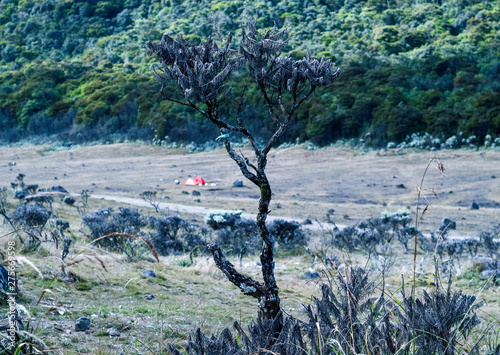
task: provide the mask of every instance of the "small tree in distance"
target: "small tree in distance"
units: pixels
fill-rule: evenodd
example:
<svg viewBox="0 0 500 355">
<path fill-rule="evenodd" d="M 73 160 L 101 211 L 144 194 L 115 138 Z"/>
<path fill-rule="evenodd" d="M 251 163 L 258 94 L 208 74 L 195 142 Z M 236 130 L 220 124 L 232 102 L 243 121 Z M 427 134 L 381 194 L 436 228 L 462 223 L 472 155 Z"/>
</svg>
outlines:
<svg viewBox="0 0 500 355">
<path fill-rule="evenodd" d="M 148 54 L 156 56 L 161 65 L 153 67 L 155 77 L 161 84 L 161 93 L 165 99 L 194 109 L 217 126 L 228 154 L 238 165 L 243 175 L 260 189 L 260 198 L 256 221 L 263 244 L 260 256 L 263 279 L 263 283 L 241 274 L 226 259 L 221 249 L 212 242 L 208 247 L 218 268 L 225 274 L 227 278 L 245 294 L 256 297 L 259 301 L 259 308 L 264 318 L 273 319 L 280 313 L 280 299 L 274 273 L 274 239 L 266 225 L 266 220 L 272 195 L 271 187 L 266 174 L 267 156 L 272 147 L 290 124 L 298 108 L 317 88 L 332 83 L 340 74 L 340 69 L 333 70 L 331 61 L 323 58 L 319 61 L 311 59 L 309 52 L 306 59 L 294 60 L 291 55 L 281 54 L 288 42 L 284 39 L 287 29 L 279 30 L 275 27 L 262 33 L 255 28 L 252 22 L 248 19 L 248 32 L 242 29 L 240 46 L 233 45 L 231 32 L 225 39 L 214 22 L 214 30 L 219 41 L 219 45 L 211 37 L 197 45 L 188 42 L 179 34 L 176 39 L 164 34 L 160 43 L 147 42 Z M 244 104 L 244 91 L 236 95 L 228 84 L 228 79 L 235 71 L 239 75 L 248 75 L 257 86 L 270 115 L 275 124 L 275 130 L 266 143 L 259 144 L 255 135 L 249 131 L 240 116 Z M 240 152 L 238 154 L 232 147 L 230 133 L 239 133 L 248 139 L 255 157 L 251 160 Z M 182 96 L 173 96 L 165 92 L 166 85 L 174 81 Z M 233 111 L 226 109 L 236 103 Z M 234 112 L 229 118 L 227 112 Z"/>
</svg>

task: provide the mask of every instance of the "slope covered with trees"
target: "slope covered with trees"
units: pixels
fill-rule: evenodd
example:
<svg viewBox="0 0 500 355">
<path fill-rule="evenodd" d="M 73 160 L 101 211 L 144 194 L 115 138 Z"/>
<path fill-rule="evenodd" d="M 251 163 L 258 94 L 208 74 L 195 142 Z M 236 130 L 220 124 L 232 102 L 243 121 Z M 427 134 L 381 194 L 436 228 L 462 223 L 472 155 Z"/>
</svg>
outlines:
<svg viewBox="0 0 500 355">
<path fill-rule="evenodd" d="M 305 56 L 307 44 L 314 58 L 324 56 L 342 68 L 342 78 L 331 87 L 322 89 L 301 108 L 296 121 L 281 142 L 297 137 L 320 144 L 327 144 L 337 139 L 362 137 L 375 147 L 390 141 L 400 141 L 413 132 L 428 132 L 435 136 L 448 137 L 462 131 L 465 136 L 476 135 L 479 142 L 488 134 L 497 137 L 500 133 L 500 1 L 454 0 L 305 0 L 301 1 L 247 1 L 249 16 L 261 27 L 289 25 L 290 34 L 288 48 L 296 59 Z M 180 142 L 203 142 L 217 137 L 217 132 L 191 110 L 162 100 L 150 69 L 155 59 L 145 54 L 145 42 L 159 40 L 162 34 L 183 34 L 185 39 L 196 42 L 214 32 L 209 20 L 214 16 L 222 32 L 232 31 L 237 38 L 245 21 L 243 1 L 117 0 L 106 1 L 52 0 L 1 0 L 0 5 L 0 139 L 10 141 L 33 135 L 58 133 L 63 139 L 76 142 L 120 134 L 132 138 L 148 139 L 155 137 Z M 248 103 L 243 114 L 254 119 L 248 128 L 265 139 L 273 129 L 273 122 L 251 102 L 258 99 L 256 89 L 249 86 L 247 95 Z M 240 81 L 233 85 L 246 85 Z"/>
</svg>

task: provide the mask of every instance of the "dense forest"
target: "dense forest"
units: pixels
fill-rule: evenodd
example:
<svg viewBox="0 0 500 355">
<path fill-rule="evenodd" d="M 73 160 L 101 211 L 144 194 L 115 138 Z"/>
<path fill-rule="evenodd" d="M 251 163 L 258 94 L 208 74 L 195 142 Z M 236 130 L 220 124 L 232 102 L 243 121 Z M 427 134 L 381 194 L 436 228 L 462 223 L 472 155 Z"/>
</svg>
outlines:
<svg viewBox="0 0 500 355">
<path fill-rule="evenodd" d="M 297 58 L 305 56 L 308 48 L 314 57 L 331 59 L 342 71 L 342 78 L 328 88 L 320 90 L 301 108 L 296 120 L 280 141 L 308 140 L 324 146 L 339 139 L 362 138 L 371 146 L 383 146 L 389 141 L 402 142 L 410 134 L 419 132 L 445 138 L 463 132 L 464 137 L 475 135 L 480 142 L 488 134 L 495 138 L 500 136 L 500 1 L 460 0 L 336 0 L 252 1 L 247 2 L 248 17 L 260 28 L 288 26 L 289 32 L 288 52 Z M 184 38 L 196 43 L 212 34 L 214 19 L 223 33 L 231 32 L 238 38 L 241 28 L 246 22 L 244 1 L 168 0 L 111 0 L 107 1 L 57 0 L 0 0 L 0 140 L 10 142 L 36 136 L 51 136 L 69 142 L 79 142 L 116 137 L 148 140 L 155 138 L 184 143 L 212 141 L 217 135 L 215 129 L 188 108 L 162 100 L 151 69 L 156 59 L 146 55 L 145 44 L 149 41 L 159 41 L 164 33 L 172 35 L 183 34 Z M 255 134 L 265 137 L 273 128 L 265 107 L 259 105 L 255 89 L 249 86 L 245 95 L 247 102 L 241 114 Z M 241 78 L 235 78 L 232 85 L 237 89 L 247 85 Z"/>
</svg>

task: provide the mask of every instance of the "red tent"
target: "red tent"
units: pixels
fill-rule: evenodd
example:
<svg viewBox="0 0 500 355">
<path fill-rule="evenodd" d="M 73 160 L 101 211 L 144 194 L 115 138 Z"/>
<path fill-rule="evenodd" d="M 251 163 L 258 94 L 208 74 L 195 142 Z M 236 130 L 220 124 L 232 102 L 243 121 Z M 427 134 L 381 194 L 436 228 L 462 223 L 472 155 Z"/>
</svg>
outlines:
<svg viewBox="0 0 500 355">
<path fill-rule="evenodd" d="M 181 184 L 186 185 L 196 186 L 197 185 L 202 186 L 200 185 L 205 185 L 206 183 L 201 177 L 197 176 L 193 177 L 195 178 L 188 178 L 185 183 L 181 183 Z"/>
</svg>

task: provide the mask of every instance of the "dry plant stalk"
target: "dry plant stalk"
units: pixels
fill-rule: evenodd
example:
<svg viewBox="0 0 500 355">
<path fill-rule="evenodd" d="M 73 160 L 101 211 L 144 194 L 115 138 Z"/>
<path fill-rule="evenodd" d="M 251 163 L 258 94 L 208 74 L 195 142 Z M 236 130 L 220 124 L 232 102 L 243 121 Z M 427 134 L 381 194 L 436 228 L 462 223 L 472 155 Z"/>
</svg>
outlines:
<svg viewBox="0 0 500 355">
<path fill-rule="evenodd" d="M 427 212 L 428 208 L 432 206 L 427 198 L 423 193 L 423 191 L 430 191 L 437 199 L 438 196 L 433 189 L 428 190 L 423 187 L 426 176 L 429 168 L 434 161 L 437 165 L 437 169 L 442 176 L 445 177 L 445 168 L 441 161 L 438 158 L 438 154 L 430 159 L 426 167 L 422 176 L 420 184 L 417 188 L 417 200 L 415 222 L 414 248 L 413 263 L 413 277 L 412 294 L 412 298 L 413 304 L 415 304 L 416 296 L 416 280 L 417 258 L 417 251 L 418 233 L 419 221 L 423 216 Z M 420 215 L 420 206 L 421 198 L 424 198 L 427 204 Z M 415 339 L 415 327 L 413 327 L 413 333 Z M 413 315 L 413 325 L 415 320 Z"/>
</svg>

